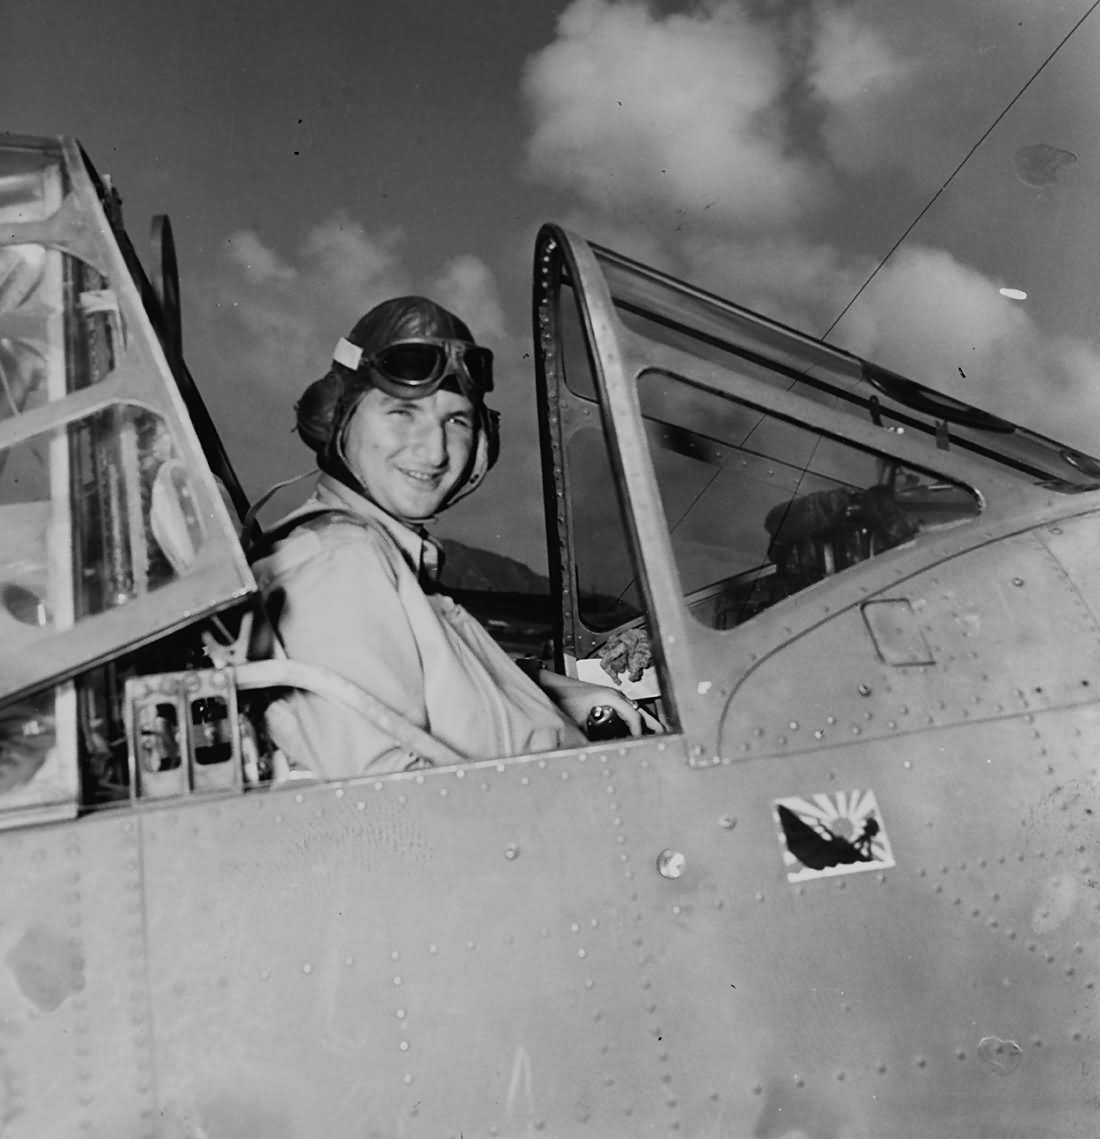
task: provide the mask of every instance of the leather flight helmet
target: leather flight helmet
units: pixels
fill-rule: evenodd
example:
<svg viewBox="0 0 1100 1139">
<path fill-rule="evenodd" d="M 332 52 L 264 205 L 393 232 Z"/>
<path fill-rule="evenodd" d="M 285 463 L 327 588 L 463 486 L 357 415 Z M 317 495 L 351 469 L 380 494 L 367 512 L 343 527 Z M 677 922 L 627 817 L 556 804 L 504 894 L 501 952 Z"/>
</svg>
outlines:
<svg viewBox="0 0 1100 1139">
<path fill-rule="evenodd" d="M 344 439 L 352 414 L 365 393 L 375 386 L 398 398 L 420 399 L 441 387 L 459 392 L 471 400 L 475 411 L 475 442 L 468 465 L 439 509 L 445 509 L 474 491 L 498 459 L 500 446 L 499 413 L 487 407 L 483 397 L 492 387 L 492 352 L 477 345 L 468 326 L 455 315 L 427 297 L 405 296 L 383 302 L 369 311 L 337 345 L 330 371 L 308 388 L 296 406 L 297 429 L 304 442 L 317 454 L 320 468 L 365 497 L 370 496 L 349 467 L 344 450 Z M 403 356 L 391 350 L 402 345 Z"/>
</svg>

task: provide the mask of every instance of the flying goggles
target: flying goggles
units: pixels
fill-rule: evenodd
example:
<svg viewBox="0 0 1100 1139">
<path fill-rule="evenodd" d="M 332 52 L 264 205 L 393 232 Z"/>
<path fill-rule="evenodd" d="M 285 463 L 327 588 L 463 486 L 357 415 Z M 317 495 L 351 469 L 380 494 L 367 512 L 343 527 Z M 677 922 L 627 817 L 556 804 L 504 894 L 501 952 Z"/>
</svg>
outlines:
<svg viewBox="0 0 1100 1139">
<path fill-rule="evenodd" d="M 333 355 L 334 361 L 354 371 L 369 367 L 378 386 L 392 396 L 409 399 L 420 399 L 435 393 L 447 377 L 454 376 L 468 398 L 479 399 L 493 389 L 492 351 L 459 339 L 416 337 L 395 341 L 374 353 L 368 353 L 345 338 L 339 339 Z"/>
</svg>

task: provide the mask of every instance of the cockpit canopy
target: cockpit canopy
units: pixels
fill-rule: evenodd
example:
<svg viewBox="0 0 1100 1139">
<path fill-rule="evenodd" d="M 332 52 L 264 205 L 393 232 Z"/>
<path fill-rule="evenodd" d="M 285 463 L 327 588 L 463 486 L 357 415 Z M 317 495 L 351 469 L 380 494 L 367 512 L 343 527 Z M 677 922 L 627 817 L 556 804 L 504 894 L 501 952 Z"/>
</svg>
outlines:
<svg viewBox="0 0 1100 1139">
<path fill-rule="evenodd" d="M 0 640 L 0 703 L 60 680 L 233 603 L 255 588 L 230 516 L 157 332 L 165 320 L 123 234 L 111 224 L 116 205 L 74 141 L 5 137 L 0 143 Z"/>
<path fill-rule="evenodd" d="M 675 566 L 675 590 L 693 620 L 712 630 L 729 630 L 814 583 L 932 531 L 968 523 L 990 507 L 1003 514 L 1036 507 L 1054 495 L 1094 490 L 1100 483 L 1100 463 L 1057 442 L 551 226 L 545 226 L 536 249 L 535 306 L 544 404 L 543 455 L 550 455 L 556 501 L 547 500 L 551 550 L 559 546 L 567 561 L 560 578 L 566 651 L 584 657 L 608 631 L 653 617 L 639 565 L 667 558 Z M 635 453 L 643 457 L 633 476 L 642 480 L 632 489 L 627 467 Z M 652 474 L 653 495 L 640 485 Z M 641 534 L 653 516 L 660 525 Z"/>
</svg>

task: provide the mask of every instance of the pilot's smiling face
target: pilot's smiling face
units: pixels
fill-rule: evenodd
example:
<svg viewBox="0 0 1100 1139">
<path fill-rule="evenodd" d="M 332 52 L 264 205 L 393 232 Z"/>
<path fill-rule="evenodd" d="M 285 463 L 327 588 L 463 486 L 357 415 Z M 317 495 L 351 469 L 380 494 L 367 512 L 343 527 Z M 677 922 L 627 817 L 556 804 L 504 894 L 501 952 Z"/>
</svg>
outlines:
<svg viewBox="0 0 1100 1139">
<path fill-rule="evenodd" d="M 431 395 L 417 400 L 399 399 L 374 388 L 367 392 L 354 411 L 344 439 L 345 457 L 352 472 L 359 478 L 372 500 L 391 515 L 409 522 L 433 516 L 467 466 L 474 443 L 475 413 L 472 402 L 462 394 L 441 388 Z"/>
</svg>

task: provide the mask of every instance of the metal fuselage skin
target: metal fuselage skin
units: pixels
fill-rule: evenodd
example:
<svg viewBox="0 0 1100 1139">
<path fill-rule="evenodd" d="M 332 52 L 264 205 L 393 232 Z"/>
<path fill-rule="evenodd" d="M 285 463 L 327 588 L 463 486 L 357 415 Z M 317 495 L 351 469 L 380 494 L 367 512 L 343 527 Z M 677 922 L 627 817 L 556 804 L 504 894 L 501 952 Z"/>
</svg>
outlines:
<svg viewBox="0 0 1100 1139">
<path fill-rule="evenodd" d="M 828 582 L 814 599 L 822 617 L 749 671 L 722 723 L 736 758 L 704 769 L 686 763 L 694 732 L 516 760 L 144 811 L 4 835 L 4 1099 L 8 1135 L 582 1135 L 1086 1135 L 1096 1106 L 1097 850 L 1097 592 L 1091 573 L 1096 512 L 1034 524 L 950 556 L 901 552 L 860 569 L 867 598 L 906 596 L 921 614 L 937 664 L 893 669 L 879 661 L 856 604 L 832 601 Z M 888 869 L 789 883 L 772 809 L 779 797 L 873 789 L 896 864 Z M 683 855 L 679 878 L 663 877 L 657 861 L 666 850 Z"/>
<path fill-rule="evenodd" d="M 1097 1123 L 1097 842 L 1100 657 L 1099 496 L 1037 492 L 1025 509 L 1006 493 L 1006 508 L 858 564 L 724 634 L 695 624 L 682 604 L 633 397 L 616 369 L 630 354 L 607 344 L 611 319 L 597 302 L 586 312 L 620 493 L 644 573 L 647 608 L 674 731 L 570 751 L 231 796 L 125 807 L 69 822 L 0 832 L 4 895 L 0 942 L 0 1135 L 11 1136 L 185 1137 L 654 1135 L 855 1137 L 1092 1135 Z M 849 803 L 874 798 L 875 856 L 805 876 L 781 827 L 780 802 Z M 558 582 L 570 580 L 569 488 L 548 414 L 544 441 L 552 504 L 560 503 Z M 582 249 L 569 269 L 582 290 L 591 267 Z M 561 635 L 576 649 L 575 613 L 564 605 Z"/>
</svg>

